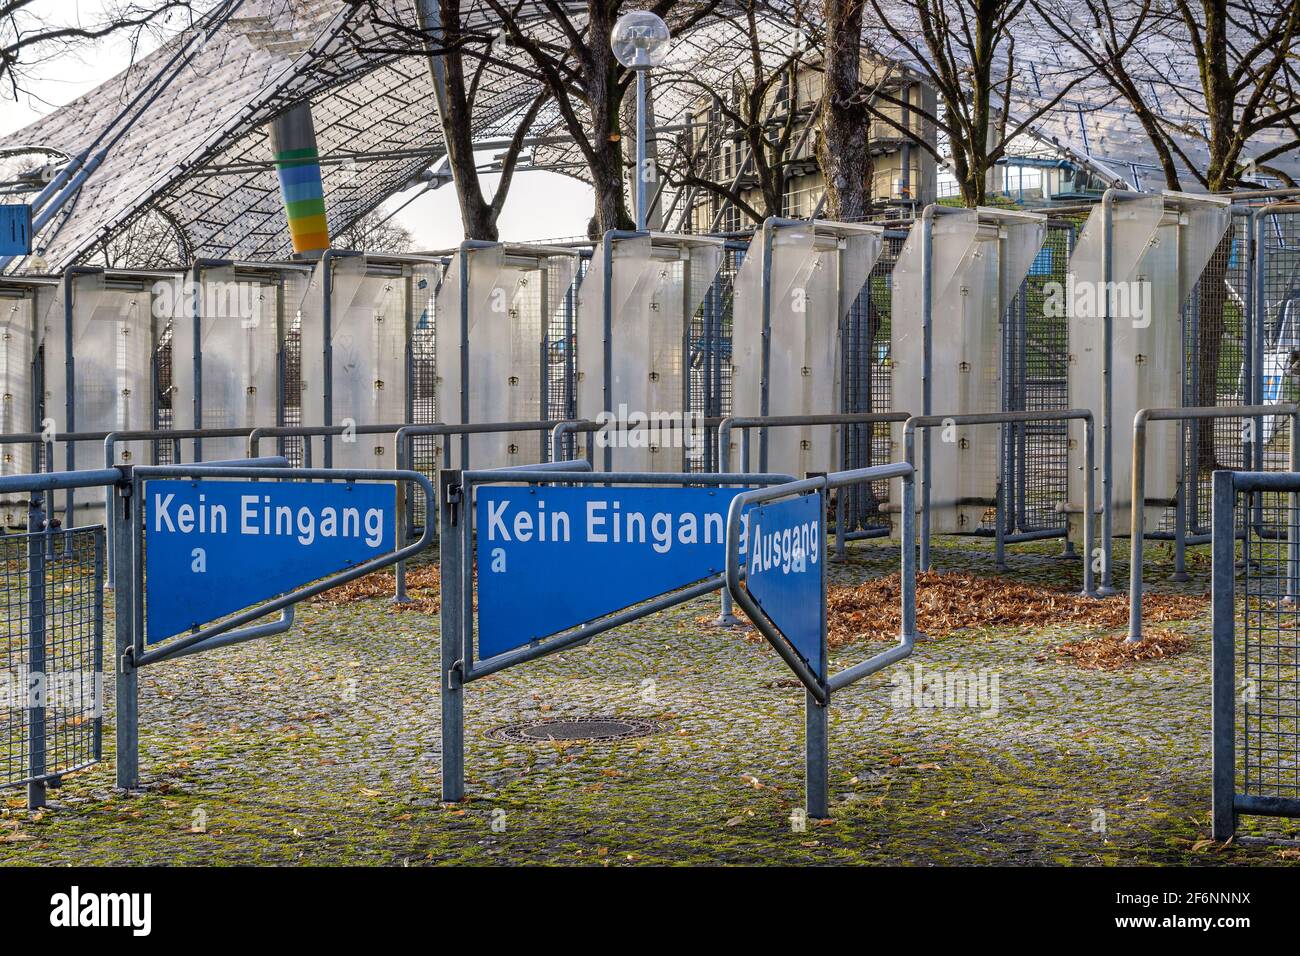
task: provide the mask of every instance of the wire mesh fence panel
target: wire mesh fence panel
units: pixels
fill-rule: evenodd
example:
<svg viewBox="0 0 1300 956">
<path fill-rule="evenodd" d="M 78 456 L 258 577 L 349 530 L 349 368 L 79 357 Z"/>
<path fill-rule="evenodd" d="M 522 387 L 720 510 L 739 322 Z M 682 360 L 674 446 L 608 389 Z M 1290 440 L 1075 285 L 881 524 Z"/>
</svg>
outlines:
<svg viewBox="0 0 1300 956">
<path fill-rule="evenodd" d="M 0 715 L 0 787 L 16 786 L 34 779 L 54 778 L 95 763 L 102 753 L 104 528 L 96 527 L 10 534 L 0 537 L 0 599 L 5 626 L 0 635 L 0 683 L 5 700 Z"/>
<path fill-rule="evenodd" d="M 1250 287 L 1249 216 L 1236 215 L 1181 310 L 1184 334 L 1183 403 L 1188 406 L 1217 406 L 1243 404 L 1248 400 L 1247 336 Z M 1178 426 L 1183 442 L 1183 465 L 1189 529 L 1196 534 L 1209 530 L 1212 474 L 1215 470 L 1248 468 L 1242 420 L 1231 418 L 1188 422 Z M 1176 516 L 1171 505 L 1162 520 L 1162 530 L 1172 530 Z"/>
<path fill-rule="evenodd" d="M 1078 221 L 1056 220 L 1049 222 L 1044 243 L 1003 318 L 1004 411 L 1062 410 L 1068 408 L 1069 338 L 1066 310 L 1052 305 L 1066 281 L 1067 268 L 1079 225 Z M 1007 503 L 1003 521 L 1008 534 L 1063 529 L 1066 521 L 1057 507 L 1067 499 L 1068 422 L 1049 421 L 1019 423 L 1002 427 L 1003 480 Z M 985 528 L 992 528 L 992 515 L 985 521 Z"/>
<path fill-rule="evenodd" d="M 892 273 L 906 237 L 906 233 L 890 231 L 885 234 L 880 255 L 860 292 L 847 312 L 841 334 L 843 343 L 842 392 L 842 411 L 846 413 L 884 413 L 892 410 L 890 381 L 891 291 Z M 888 424 L 857 424 L 841 428 L 842 467 L 847 470 L 888 462 L 892 453 Z M 890 520 L 878 508 L 889 499 L 889 482 L 877 482 L 867 486 L 851 486 L 841 489 L 845 495 L 845 522 L 847 531 L 886 527 Z"/>
<path fill-rule="evenodd" d="M 1257 384 L 1259 401 L 1269 403 L 1300 400 L 1300 210 L 1291 208 L 1287 211 L 1263 215 L 1259 237 L 1257 284 L 1252 287 L 1250 299 L 1260 318 L 1255 347 L 1258 351 L 1254 361 L 1262 370 L 1262 381 Z M 1262 420 L 1255 438 L 1260 467 L 1266 470 L 1286 470 L 1289 463 L 1289 420 L 1285 415 Z"/>
<path fill-rule="evenodd" d="M 540 418 L 547 420 L 570 420 L 576 418 L 576 395 L 575 380 L 577 365 L 576 321 L 579 290 L 591 266 L 591 258 L 583 254 L 575 263 L 574 280 L 563 297 L 561 310 L 553 317 L 546 342 L 547 362 L 547 404 Z M 566 460 L 575 457 L 575 440 L 572 434 L 565 436 L 562 454 Z"/>
<path fill-rule="evenodd" d="M 732 325 L 736 277 L 744 260 L 747 248 L 741 244 L 728 243 L 722 256 L 720 269 L 690 322 L 688 367 L 689 383 L 689 412 L 704 418 L 727 416 L 732 413 L 733 347 Z M 707 425 L 699 435 L 690 436 L 689 440 L 697 442 L 697 453 L 690 458 L 691 471 L 714 471 L 717 452 L 717 428 Z"/>
<path fill-rule="evenodd" d="M 1298 494 L 1268 492 L 1233 495 L 1238 526 L 1253 511 L 1254 527 L 1242 537 L 1243 570 L 1233 584 L 1237 627 L 1233 659 L 1237 705 L 1235 727 L 1235 792 L 1251 798 L 1300 801 L 1300 603 L 1297 599 L 1300 555 L 1287 539 L 1300 529 Z M 1294 491 L 1300 494 L 1300 479 L 1296 480 Z M 1216 567 L 1216 587 L 1220 584 Z"/>
</svg>

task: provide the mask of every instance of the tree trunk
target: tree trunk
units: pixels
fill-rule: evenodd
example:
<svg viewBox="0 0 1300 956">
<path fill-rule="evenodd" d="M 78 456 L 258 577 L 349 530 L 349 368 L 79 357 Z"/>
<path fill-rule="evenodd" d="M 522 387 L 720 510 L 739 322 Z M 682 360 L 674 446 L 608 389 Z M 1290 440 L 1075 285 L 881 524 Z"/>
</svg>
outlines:
<svg viewBox="0 0 1300 956">
<path fill-rule="evenodd" d="M 829 218 L 849 222 L 866 220 L 871 208 L 870 184 L 872 165 L 869 149 L 869 113 L 856 99 L 860 92 L 861 41 L 863 9 L 862 0 L 825 0 L 824 89 L 821 110 L 821 134 L 817 146 L 817 158 L 826 183 L 826 210 Z"/>
<path fill-rule="evenodd" d="M 422 0 L 417 6 L 421 29 L 428 37 L 431 47 L 446 44 L 451 47 L 440 57 L 430 56 L 430 69 L 436 79 L 440 64 L 446 92 L 438 98 L 437 106 L 449 164 L 461 214 L 464 233 L 467 239 L 494 241 L 498 239 L 496 215 L 484 196 L 474 154 L 472 130 L 472 106 L 469 102 L 464 70 L 464 58 L 455 46 L 460 30 L 460 0 L 438 0 L 438 15 L 442 25 L 432 22 L 432 11 L 424 12 L 433 0 Z"/>
<path fill-rule="evenodd" d="M 591 117 L 591 146 L 593 154 L 588 163 L 592 175 L 595 203 L 593 219 L 589 231 L 593 240 L 613 229 L 632 229 L 635 224 L 628 212 L 624 183 L 624 159 L 620 120 L 621 94 L 618 81 L 620 69 L 608 42 L 601 39 L 588 47 L 589 60 L 586 90 Z M 588 4 L 589 36 L 596 38 L 609 38 L 618 4 L 591 0 Z"/>
</svg>

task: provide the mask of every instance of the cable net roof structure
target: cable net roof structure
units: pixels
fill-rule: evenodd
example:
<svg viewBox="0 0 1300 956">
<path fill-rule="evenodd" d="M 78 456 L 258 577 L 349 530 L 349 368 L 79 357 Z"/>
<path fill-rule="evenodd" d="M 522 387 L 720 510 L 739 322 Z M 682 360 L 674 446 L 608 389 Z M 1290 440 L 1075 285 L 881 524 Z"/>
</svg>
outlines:
<svg viewBox="0 0 1300 956">
<path fill-rule="evenodd" d="M 87 257 L 142 216 L 153 213 L 168 221 L 182 240 L 181 258 L 283 259 L 293 254 L 266 124 L 303 99 L 312 105 L 331 235 L 336 235 L 393 195 L 416 183 L 444 154 L 428 60 L 421 52 L 413 0 L 219 0 L 205 19 L 110 81 L 0 142 L 0 162 L 9 157 L 92 154 L 113 144 L 73 197 L 38 236 L 38 248 L 51 271 Z M 1097 76 L 1076 87 L 1028 132 L 1042 148 L 1084 165 L 1107 182 L 1152 190 L 1164 184 L 1154 150 L 1125 103 Z M 749 43 L 743 17 L 717 16 L 675 37 L 670 59 L 654 82 L 654 120 L 661 128 L 680 124 L 709 87 L 726 88 L 737 71 L 748 69 Z M 524 53 L 499 43 L 478 80 L 473 109 L 476 142 L 511 137 L 541 88 Z M 1024 37 L 1017 33 L 1016 66 L 1008 112 L 1013 120 L 1046 101 L 1081 67 L 1047 28 L 1027 17 Z M 1195 111 L 1196 64 L 1172 42 L 1150 61 L 1161 65 L 1147 80 L 1156 102 L 1188 125 L 1205 122 Z M 548 101 L 532 123 L 531 165 L 587 178 L 583 155 L 568 139 L 559 109 Z M 759 22 L 763 63 L 779 65 L 799 36 L 791 21 L 770 10 Z M 484 0 L 464 0 L 464 29 L 487 39 L 500 30 L 496 15 Z M 536 36 L 568 43 L 544 4 L 529 0 L 519 14 Z M 876 53 L 919 72 L 897 46 L 867 35 Z M 1271 163 L 1300 179 L 1300 158 L 1293 153 Z M 563 4 L 580 29 L 583 4 Z M 1188 135 L 1188 155 L 1202 158 L 1205 148 Z M 1260 150 L 1276 141 L 1263 136 Z"/>
</svg>

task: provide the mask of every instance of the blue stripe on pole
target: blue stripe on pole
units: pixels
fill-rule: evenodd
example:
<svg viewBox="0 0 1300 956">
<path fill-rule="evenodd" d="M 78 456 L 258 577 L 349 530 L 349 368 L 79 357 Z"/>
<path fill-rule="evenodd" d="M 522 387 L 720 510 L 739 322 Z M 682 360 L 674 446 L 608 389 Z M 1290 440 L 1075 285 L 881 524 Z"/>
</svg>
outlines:
<svg viewBox="0 0 1300 956">
<path fill-rule="evenodd" d="M 304 200 L 323 199 L 323 186 L 318 177 L 314 182 L 288 183 L 282 181 L 281 185 L 283 198 L 285 204 Z"/>
<path fill-rule="evenodd" d="M 286 166 L 279 166 L 278 171 L 279 178 L 282 186 L 314 183 L 318 185 L 321 181 L 320 166 L 314 162 L 309 164 Z"/>
</svg>

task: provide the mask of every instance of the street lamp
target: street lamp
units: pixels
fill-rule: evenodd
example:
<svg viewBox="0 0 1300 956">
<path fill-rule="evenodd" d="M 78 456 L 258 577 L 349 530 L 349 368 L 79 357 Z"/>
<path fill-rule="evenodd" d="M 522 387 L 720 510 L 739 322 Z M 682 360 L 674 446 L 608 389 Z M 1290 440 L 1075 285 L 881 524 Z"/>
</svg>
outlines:
<svg viewBox="0 0 1300 956">
<path fill-rule="evenodd" d="M 661 64 L 667 56 L 670 34 L 666 23 L 657 15 L 648 11 L 632 11 L 621 16 L 612 29 L 610 39 L 612 52 L 622 66 L 635 71 L 637 80 L 636 149 L 636 224 L 637 231 L 644 231 L 646 223 L 646 188 L 648 171 L 646 165 L 646 76 L 650 69 Z"/>
</svg>

